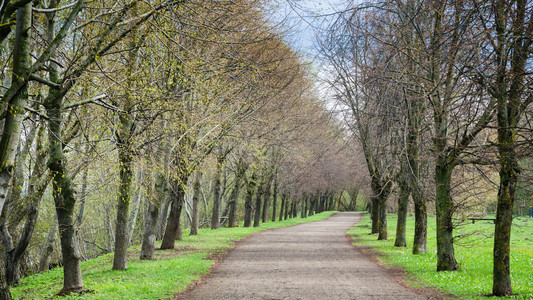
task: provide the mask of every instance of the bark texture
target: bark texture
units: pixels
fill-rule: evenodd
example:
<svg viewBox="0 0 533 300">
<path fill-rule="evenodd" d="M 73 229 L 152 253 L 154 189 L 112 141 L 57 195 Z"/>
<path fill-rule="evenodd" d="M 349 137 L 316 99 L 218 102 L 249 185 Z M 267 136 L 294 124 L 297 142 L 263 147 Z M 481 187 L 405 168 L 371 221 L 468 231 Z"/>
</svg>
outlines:
<svg viewBox="0 0 533 300">
<path fill-rule="evenodd" d="M 422 254 L 426 253 L 427 235 L 427 211 L 426 202 L 421 193 L 419 188 L 415 188 L 412 193 L 414 203 L 415 217 L 415 228 L 412 254 Z"/>
<path fill-rule="evenodd" d="M 282 193 L 281 200 L 279 215 L 279 221 L 281 221 L 283 220 L 285 205 L 286 201 L 286 197 L 284 193 L 283 195 Z"/>
<path fill-rule="evenodd" d="M 74 210 L 76 200 L 71 180 L 66 172 L 67 168 L 66 164 L 67 160 L 63 151 L 63 136 L 62 127 L 63 121 L 62 110 L 63 94 L 57 90 L 51 89 L 45 101 L 45 106 L 49 120 L 48 125 L 49 155 L 48 166 L 52 176 L 53 188 L 53 196 L 55 204 L 62 255 L 64 276 L 63 287 L 59 294 L 68 294 L 74 292 L 82 292 L 83 286 L 80 264 L 81 256 L 79 252 L 75 227 Z M 54 83 L 59 83 L 59 68 L 55 63 L 51 63 L 49 74 L 50 81 Z M 53 29 L 54 25 L 49 23 L 48 33 L 50 41 L 54 33 Z"/>
<path fill-rule="evenodd" d="M 387 225 L 387 200 L 390 193 L 390 188 L 391 184 L 387 183 L 378 198 L 379 208 L 379 227 L 378 240 L 387 240 L 388 236 Z"/>
<path fill-rule="evenodd" d="M 267 180 L 264 185 L 263 192 L 263 199 L 262 218 L 262 222 L 265 223 L 268 221 L 271 193 L 271 186 L 273 178 L 273 173 Z"/>
<path fill-rule="evenodd" d="M 4 250 L 5 272 L 8 285 L 12 286 L 20 283 L 20 264 L 29 245 L 34 231 L 42 198 L 51 178 L 45 175 L 46 161 L 46 154 L 43 143 L 44 127 L 39 126 L 36 145 L 36 152 L 37 154 L 33 168 L 31 172 L 26 194 L 24 198 L 16 200 L 24 205 L 24 211 L 26 215 L 26 221 L 24 225 L 22 233 L 18 238 L 16 245 L 10 232 L 13 229 L 4 222 L 0 228 Z M 5 221 L 5 215 L 10 214 L 11 210 L 8 208 L 12 205 L 7 204 L 2 214 Z M 20 187 L 13 186 L 19 193 L 16 198 L 20 198 Z M 20 156 L 25 156 L 27 153 L 23 151 Z M 29 145 L 24 148 L 29 150 Z M 10 201 L 15 201 L 15 199 L 10 199 Z"/>
<path fill-rule="evenodd" d="M 177 180 L 172 184 L 171 193 L 172 201 L 166 227 L 161 246 L 161 249 L 174 249 L 175 245 L 175 241 L 179 236 L 180 227 L 181 223 L 181 213 L 183 206 L 184 196 L 185 194 L 183 186 Z"/>
<path fill-rule="evenodd" d="M 254 192 L 254 189 L 256 182 L 255 183 L 256 177 L 256 173 L 255 175 L 256 170 L 254 169 L 252 172 L 250 179 L 247 181 L 246 186 L 245 207 L 244 223 L 244 227 L 249 227 L 251 226 L 252 218 L 252 211 L 253 209 L 252 200 Z"/>
<path fill-rule="evenodd" d="M 228 217 L 228 227 L 233 228 L 233 227 L 237 227 L 237 221 L 236 214 L 239 194 L 241 183 L 241 179 L 244 174 L 244 171 L 242 167 L 239 167 L 240 164 L 238 164 L 237 169 L 235 176 L 234 186 L 230 197 Z"/>
<path fill-rule="evenodd" d="M 6 199 L 14 168 L 16 154 L 20 139 L 24 109 L 28 100 L 28 88 L 25 79 L 29 76 L 31 62 L 30 58 L 31 42 L 32 3 L 28 3 L 17 10 L 16 22 L 15 39 L 13 49 L 13 59 L 12 84 L 2 99 L 3 103 L 7 102 L 2 134 L 0 141 L 0 211 L 2 210 Z"/>
<path fill-rule="evenodd" d="M 221 198 L 221 182 L 220 178 L 222 173 L 222 168 L 225 157 L 220 154 L 217 157 L 217 162 L 213 188 L 214 192 L 213 205 L 211 220 L 211 229 L 218 229 L 220 226 L 220 220 Z"/>
<path fill-rule="evenodd" d="M 406 228 L 407 208 L 409 200 L 410 191 L 407 183 L 405 179 L 401 178 L 399 181 L 399 188 L 400 188 L 398 200 L 398 214 L 396 230 L 396 235 L 395 242 L 394 246 L 399 247 L 406 247 L 407 243 L 406 242 Z M 403 177 L 403 173 L 401 176 Z"/>
<path fill-rule="evenodd" d="M 131 197 L 132 169 L 132 156 L 128 149 L 120 150 L 122 147 L 119 146 L 119 157 L 120 165 L 119 178 L 120 176 L 119 198 L 117 208 L 117 213 L 115 231 L 115 239 L 114 256 L 112 270 L 126 270 L 127 268 L 128 229 L 128 216 Z"/>
<path fill-rule="evenodd" d="M 528 82 L 524 79 L 528 71 L 528 60 L 533 52 L 533 20 L 531 16 L 531 5 L 525 0 L 514 1 L 512 8 L 507 1 L 498 0 L 493 3 L 496 35 L 496 79 L 493 96 L 497 101 L 498 143 L 498 149 L 500 160 L 499 173 L 500 177 L 494 241 L 493 292 L 494 296 L 504 296 L 512 294 L 510 266 L 510 253 L 512 218 L 512 214 L 516 196 L 517 177 L 519 173 L 518 159 L 516 150 L 518 133 L 521 117 L 533 100 L 530 93 L 525 97 L 525 92 Z"/>
<path fill-rule="evenodd" d="M 450 193 L 451 187 L 451 175 L 452 171 L 447 161 L 443 161 L 442 158 L 437 160 L 436 165 L 436 191 L 437 201 L 436 205 L 437 233 L 437 271 L 450 271 L 457 270 L 459 266 L 455 258 L 453 240 L 453 201 Z"/>
<path fill-rule="evenodd" d="M 261 201 L 263 196 L 263 192 L 264 184 L 260 182 L 260 183 L 257 184 L 257 188 L 255 196 L 254 216 L 253 227 L 257 227 L 260 225 L 261 217 Z"/>
<path fill-rule="evenodd" d="M 50 264 L 50 256 L 52 253 L 54 248 L 53 246 L 56 235 L 57 228 L 53 225 L 48 231 L 47 238 L 43 248 L 42 249 L 40 256 L 39 263 L 39 272 L 44 272 L 49 270 Z"/>
<path fill-rule="evenodd" d="M 273 186 L 272 205 L 272 222 L 276 221 L 277 213 L 277 199 L 278 195 L 277 178 L 277 169 L 274 175 Z"/>
<path fill-rule="evenodd" d="M 193 188 L 192 209 L 191 227 L 190 231 L 190 235 L 197 235 L 198 233 L 199 221 L 199 217 L 200 187 L 201 173 L 197 172 L 195 175 L 195 179 Z"/>
</svg>

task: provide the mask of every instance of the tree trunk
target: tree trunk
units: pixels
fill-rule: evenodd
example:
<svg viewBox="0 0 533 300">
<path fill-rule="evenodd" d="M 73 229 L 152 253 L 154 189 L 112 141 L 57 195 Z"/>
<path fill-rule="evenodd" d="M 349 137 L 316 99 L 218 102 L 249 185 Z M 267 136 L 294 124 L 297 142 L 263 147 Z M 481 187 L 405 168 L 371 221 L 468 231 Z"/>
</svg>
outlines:
<svg viewBox="0 0 533 300">
<path fill-rule="evenodd" d="M 124 148 L 126 147 L 118 146 L 119 151 L 120 179 L 120 190 L 119 199 L 117 207 L 117 213 L 115 231 L 115 238 L 114 257 L 112 269 L 115 270 L 126 270 L 127 268 L 128 229 L 128 219 L 129 207 L 131 199 L 132 167 L 132 156 L 129 150 Z"/>
<path fill-rule="evenodd" d="M 107 239 L 107 251 L 108 253 L 113 252 L 114 242 L 114 236 L 112 223 L 111 212 L 112 209 L 108 203 L 104 203 L 103 205 L 104 207 L 105 217 L 107 225 L 106 227 Z"/>
<path fill-rule="evenodd" d="M 213 186 L 214 192 L 214 198 L 212 214 L 211 221 L 211 229 L 218 229 L 220 226 L 220 212 L 221 194 L 220 196 L 221 188 L 221 182 L 220 180 L 224 158 L 225 157 L 217 156 L 217 162 L 215 175 L 214 188 Z"/>
<path fill-rule="evenodd" d="M 63 121 L 62 107 L 63 103 L 63 97 L 58 90 L 50 89 L 49 93 L 44 103 L 49 119 L 48 123 L 49 133 L 49 155 L 48 166 L 52 176 L 53 188 L 53 193 L 58 223 L 58 229 L 62 253 L 64 278 L 63 287 L 59 294 L 63 295 L 75 292 L 81 292 L 83 287 L 80 264 L 80 255 L 76 238 L 75 222 L 74 217 L 74 209 L 76 201 L 71 181 L 66 171 L 66 165 L 67 161 L 63 151 L 62 125 Z M 54 83 L 59 83 L 59 71 L 58 67 L 55 63 L 51 62 L 49 69 L 49 80 Z M 48 29 L 49 40 L 52 40 L 54 33 L 53 25 L 50 25 Z"/>
<path fill-rule="evenodd" d="M 144 180 L 144 170 L 139 170 L 137 175 L 136 192 L 133 201 L 131 210 L 128 219 L 128 245 L 131 245 L 131 241 L 135 230 L 135 226 L 137 222 L 137 219 L 140 208 L 143 201 L 143 196 L 142 187 Z"/>
<path fill-rule="evenodd" d="M 75 200 L 71 182 L 64 171 L 64 165 L 62 164 L 65 160 L 51 155 L 49 162 L 50 169 L 53 174 L 53 191 L 58 221 L 58 228 L 60 239 L 62 252 L 64 276 L 64 284 L 62 289 L 59 294 L 65 295 L 74 292 L 81 292 L 83 289 L 80 264 L 80 256 L 77 243 L 73 217 Z M 57 133 L 50 135 L 50 141 L 61 134 L 58 131 L 51 129 Z M 50 144 L 61 144 L 58 140 Z M 49 152 L 57 154 L 56 150 Z M 51 120 L 56 120 L 56 118 L 51 117 Z M 53 124 L 49 126 L 53 129 Z"/>
<path fill-rule="evenodd" d="M 307 194 L 305 197 L 304 195 L 303 202 L 301 212 L 301 218 L 307 218 L 308 204 L 309 200 L 309 196 Z"/>
<path fill-rule="evenodd" d="M 15 162 L 16 150 L 18 147 L 21 134 L 22 121 L 24 116 L 24 111 L 28 98 L 28 88 L 24 80 L 28 75 L 31 62 L 30 58 L 31 44 L 32 3 L 28 3 L 17 11 L 16 23 L 15 40 L 13 48 L 13 71 L 11 88 L 6 91 L 5 95 L 12 91 L 16 94 L 7 104 L 3 98 L 3 105 L 8 104 L 5 108 L 5 112 L 2 135 L 0 141 L 0 211 L 3 209 L 13 172 Z M 0 263 L 0 299 L 11 299 L 11 295 L 4 276 L 5 272 L 4 265 Z"/>
<path fill-rule="evenodd" d="M 19 283 L 20 283 L 20 260 L 14 258 L 12 252 L 8 252 L 4 257 L 6 280 L 6 281 L 9 286 L 13 286 Z"/>
<path fill-rule="evenodd" d="M 85 167 L 83 172 L 82 179 L 82 184 L 81 191 L 79 196 L 80 206 L 79 204 L 78 214 L 76 218 L 76 231 L 78 243 L 78 248 L 81 250 L 84 244 L 83 242 L 82 244 L 82 239 L 80 231 L 80 229 L 83 223 L 84 217 L 85 207 L 87 195 L 88 168 L 89 167 Z M 82 258 L 86 253 L 84 250 L 82 253 Z"/>
<path fill-rule="evenodd" d="M 415 226 L 413 246 L 412 254 L 422 254 L 426 253 L 427 233 L 427 213 L 426 202 L 419 188 L 415 187 L 412 192 L 413 202 L 414 200 L 415 220 Z"/>
<path fill-rule="evenodd" d="M 243 175 L 244 171 L 242 174 L 238 165 L 237 170 L 237 171 L 235 175 L 235 180 L 233 189 L 231 194 L 229 206 L 228 221 L 228 227 L 232 228 L 237 226 L 236 212 L 240 187 L 240 180 Z"/>
<path fill-rule="evenodd" d="M 269 210 L 271 193 L 271 179 L 269 179 L 265 184 L 264 191 L 262 215 L 262 222 L 265 223 L 268 221 Z"/>
<path fill-rule="evenodd" d="M 512 295 L 510 265 L 510 249 L 511 239 L 512 215 L 515 198 L 516 184 L 517 174 L 516 170 L 518 165 L 513 149 L 508 146 L 512 136 L 505 136 L 500 139 L 500 185 L 498 195 L 498 201 L 496 219 L 493 258 L 493 294 L 497 296 Z M 505 129 L 499 128 L 503 131 Z"/>
<path fill-rule="evenodd" d="M 3 263 L 1 261 L 0 264 L 0 299 L 10 300 L 12 299 L 9 288 L 6 281 L 4 276 L 5 272 L 5 268 Z"/>
<path fill-rule="evenodd" d="M 175 245 L 175 240 L 179 238 L 180 231 L 181 211 L 183 206 L 184 190 L 182 185 L 179 181 L 175 181 L 172 185 L 171 193 L 172 201 L 166 227 L 161 246 L 161 250 L 168 249 L 174 249 Z M 187 182 L 185 180 L 181 182 Z"/>
<path fill-rule="evenodd" d="M 285 196 L 286 198 L 284 202 L 285 202 L 285 213 L 283 217 L 283 220 L 287 220 L 287 219 L 289 216 L 289 207 L 290 201 L 288 196 Z"/>
<path fill-rule="evenodd" d="M 156 239 L 160 241 L 163 237 L 166 226 L 166 222 L 168 217 L 169 208 L 170 208 L 172 202 L 172 198 L 170 194 L 166 190 L 168 189 L 165 189 L 165 194 L 161 197 L 163 197 L 162 202 L 164 203 L 163 205 L 163 209 L 160 211 L 157 223 L 157 232 Z"/>
<path fill-rule="evenodd" d="M 398 200 L 398 214 L 396 232 L 395 245 L 393 246 L 400 247 L 406 247 L 406 228 L 407 208 L 409 200 L 410 190 L 405 178 L 400 178 L 399 183 L 399 188 L 400 188 Z M 405 176 L 405 172 L 409 172 L 404 167 L 400 176 Z"/>
<path fill-rule="evenodd" d="M 289 213 L 288 217 L 289 219 L 293 218 L 294 214 L 295 207 L 294 203 L 295 204 L 294 198 L 290 203 Z"/>
<path fill-rule="evenodd" d="M 255 206 L 253 227 L 257 227 L 260 225 L 261 211 L 261 200 L 263 196 L 263 183 L 258 183 L 257 185 L 257 189 L 255 197 Z"/>
<path fill-rule="evenodd" d="M 177 225 L 176 240 L 183 240 L 183 231 L 182 221 L 181 216 L 182 218 L 182 213 L 184 205 L 185 191 L 182 191 L 182 195 L 181 200 L 179 203 L 177 217 L 178 215 Z"/>
<path fill-rule="evenodd" d="M 277 169 L 274 176 L 273 188 L 273 192 L 272 211 L 272 222 L 276 221 L 277 213 L 277 199 L 278 195 L 277 184 Z"/>
<path fill-rule="evenodd" d="M 380 219 L 380 212 L 379 197 L 376 195 L 372 195 L 371 198 L 371 215 L 372 223 L 371 234 L 375 234 L 379 233 L 380 223 L 379 225 Z"/>
<path fill-rule="evenodd" d="M 197 235 L 198 233 L 199 221 L 199 217 L 200 187 L 201 174 L 198 170 L 195 176 L 194 187 L 192 203 L 192 217 L 191 224 L 190 235 Z"/>
<path fill-rule="evenodd" d="M 155 203 L 154 199 L 148 201 L 149 203 L 148 208 L 145 215 L 145 230 L 143 235 L 143 239 L 140 256 L 140 260 L 150 260 L 154 259 L 156 237 L 155 232 L 155 225 L 158 215 L 159 210 L 156 203 Z"/>
<path fill-rule="evenodd" d="M 161 200 L 164 196 L 166 188 L 166 181 L 163 174 L 157 174 L 155 179 L 154 190 L 154 194 L 148 201 L 148 206 L 145 215 L 145 227 L 141 249 L 140 258 L 142 260 L 150 260 L 154 259 L 155 249 L 155 244 L 157 233 L 157 222 L 159 215 L 160 210 Z"/>
<path fill-rule="evenodd" d="M 378 198 L 379 208 L 378 207 L 379 215 L 379 225 L 378 236 L 378 240 L 387 240 L 388 236 L 387 235 L 387 196 L 383 195 L 384 191 Z"/>
<path fill-rule="evenodd" d="M 36 178 L 40 174 L 34 174 L 28 196 L 30 197 L 28 207 L 28 213 L 25 225 L 16 247 L 13 247 L 12 240 L 9 244 L 4 243 L 4 249 L 9 245 L 10 250 L 5 251 L 6 275 L 6 280 L 9 285 L 15 285 L 20 283 L 20 263 L 22 260 L 30 243 L 35 226 L 37 221 L 39 205 L 45 190 L 49 182 L 49 178 L 44 178 L 45 182 L 40 184 L 40 185 L 36 190 L 34 186 Z M 2 237 L 8 236 L 11 241 L 11 237 L 5 225 L 2 226 Z M 36 168 L 37 166 L 40 162 L 36 162 Z"/>
<path fill-rule="evenodd" d="M 54 248 L 53 246 L 55 238 L 57 228 L 55 226 L 51 226 L 48 232 L 46 241 L 43 248 L 42 249 L 39 261 L 39 272 L 44 272 L 49 270 L 50 260 L 50 256 L 52 253 Z"/>
<path fill-rule="evenodd" d="M 120 181 L 116 223 L 115 236 L 115 249 L 112 270 L 127 270 L 127 249 L 129 245 L 128 218 L 130 204 L 132 191 L 133 163 L 133 149 L 132 140 L 134 136 L 135 128 L 135 105 L 132 98 L 131 93 L 135 85 L 134 71 L 138 64 L 138 52 L 144 39 L 144 37 L 137 41 L 134 36 L 130 40 L 128 44 L 131 49 L 127 56 L 125 77 L 127 76 L 126 91 L 119 106 L 121 109 L 118 113 L 118 124 L 115 125 L 115 135 L 118 152 L 119 164 L 119 173 Z"/>
<path fill-rule="evenodd" d="M 314 212 L 313 210 L 315 205 L 315 202 L 317 201 L 315 197 L 311 196 L 310 196 L 308 212 L 308 216 L 313 216 Z M 315 200 L 313 200 L 314 198 Z"/>
<path fill-rule="evenodd" d="M 326 195 L 322 195 L 319 199 L 318 205 L 317 212 L 320 213 L 324 211 L 324 206 L 325 206 L 324 204 L 326 200 L 327 196 L 327 193 Z"/>
<path fill-rule="evenodd" d="M 16 23 L 15 39 L 13 47 L 13 69 L 12 82 L 11 86 L 4 95 L 8 95 L 11 91 L 14 96 L 9 99 L 2 101 L 5 111 L 2 135 L 0 141 L 0 211 L 2 210 L 5 202 L 9 187 L 13 174 L 16 154 L 21 134 L 22 122 L 25 113 L 24 109 L 28 100 L 28 85 L 23 80 L 28 77 L 31 64 L 30 54 L 31 50 L 32 2 L 17 10 Z M 1 278 L 4 273 L 0 273 Z M 7 103 L 3 102 L 10 101 Z"/>
<path fill-rule="evenodd" d="M 279 221 L 281 221 L 283 220 L 285 204 L 286 202 L 286 195 L 284 194 L 282 194 L 281 199 L 280 209 L 279 216 Z"/>
<path fill-rule="evenodd" d="M 256 177 L 255 172 L 255 168 L 252 172 L 250 180 L 247 183 L 247 192 L 245 198 L 245 210 L 244 223 L 244 227 L 249 227 L 251 226 L 252 216 L 252 210 L 253 208 L 252 201 L 254 189 Z"/>
<path fill-rule="evenodd" d="M 25 208 L 25 202 L 22 198 L 22 190 L 24 186 L 25 176 L 24 171 L 25 163 L 22 152 L 19 148 L 25 148 L 19 145 L 16 156 L 12 179 L 10 185 L 10 186 L 4 205 L 4 209 L 2 212 L 3 222 L 9 224 L 8 228 L 10 232 L 15 232 L 23 221 L 27 214 L 27 210 Z"/>
<path fill-rule="evenodd" d="M 381 197 L 380 197 L 383 188 L 380 182 L 378 175 L 374 174 L 371 179 L 371 191 L 373 195 L 371 197 L 371 209 L 372 229 L 370 233 L 375 234 L 379 233 L 380 229 L 380 222 L 381 206 L 380 201 Z"/>
<path fill-rule="evenodd" d="M 334 210 L 335 198 L 335 196 L 332 192 L 328 198 L 328 203 L 326 208 L 325 211 L 329 211 Z"/>
<path fill-rule="evenodd" d="M 407 105 L 408 109 L 407 115 L 408 119 L 406 154 L 407 154 L 408 170 L 406 170 L 409 187 L 414 204 L 415 216 L 415 226 L 412 254 L 422 254 L 426 253 L 427 233 L 427 211 L 426 200 L 422 191 L 422 185 L 420 177 L 420 157 L 419 153 L 420 143 L 420 131 L 423 108 L 422 99 L 415 98 L 414 103 Z"/>
<path fill-rule="evenodd" d="M 453 201 L 450 192 L 451 177 L 452 169 L 445 158 L 439 157 L 436 163 L 436 170 L 435 174 L 436 178 L 436 208 L 437 230 L 437 271 L 450 271 L 457 270 L 459 267 L 455 259 L 453 241 L 453 225 L 452 221 L 453 211 Z"/>
<path fill-rule="evenodd" d="M 24 199 L 17 200 L 28 207 L 24 209 L 27 213 L 26 220 L 22 233 L 16 246 L 14 246 L 12 237 L 5 223 L 1 225 L 1 232 L 4 249 L 4 255 L 6 280 L 8 285 L 12 286 L 20 283 L 20 264 L 30 243 L 37 220 L 39 208 L 43 195 L 50 181 L 50 176 L 43 176 L 45 172 L 46 153 L 44 149 L 43 141 L 44 127 L 40 126 L 38 130 L 38 134 L 36 146 L 36 157 L 32 172 L 30 174 L 30 178 L 27 189 L 27 193 Z M 13 187 L 18 189 L 20 187 Z"/>
<path fill-rule="evenodd" d="M 433 31 L 431 35 L 430 46 L 430 79 L 436 87 L 430 96 L 433 109 L 434 134 L 433 138 L 434 150 L 436 154 L 435 165 L 436 204 L 437 238 L 437 271 L 452 271 L 458 269 L 458 265 L 455 259 L 453 243 L 453 226 L 452 222 L 453 208 L 453 201 L 451 195 L 451 177 L 457 153 L 448 146 L 448 135 L 449 103 L 452 98 L 449 91 L 454 78 L 449 75 L 441 76 L 442 65 L 443 23 L 444 12 L 446 8 L 446 2 L 441 1 L 439 2 L 434 2 L 433 15 Z M 449 63 L 455 63 L 453 54 L 449 59 Z M 448 72 L 448 74 L 453 74 L 453 72 Z"/>
<path fill-rule="evenodd" d="M 518 131 L 522 114 L 529 108 L 532 101 L 530 92 L 525 92 L 531 85 L 525 75 L 529 74 L 530 61 L 528 61 L 533 51 L 533 26 L 531 18 L 530 3 L 524 0 L 513 2 L 512 9 L 507 1 L 499 0 L 492 4 L 494 10 L 495 28 L 497 39 L 495 57 L 497 69 L 494 90 L 497 103 L 498 141 L 498 150 L 500 161 L 500 180 L 496 218 L 493 257 L 493 295 L 498 296 L 512 295 L 510 267 L 510 252 L 512 221 L 512 214 L 516 196 L 517 175 L 520 171 L 516 154 L 517 139 L 521 135 Z"/>
<path fill-rule="evenodd" d="M 350 201 L 349 210 L 352 211 L 356 211 L 357 202 L 357 198 L 359 193 L 359 189 L 354 188 L 351 194 L 350 195 Z"/>
</svg>

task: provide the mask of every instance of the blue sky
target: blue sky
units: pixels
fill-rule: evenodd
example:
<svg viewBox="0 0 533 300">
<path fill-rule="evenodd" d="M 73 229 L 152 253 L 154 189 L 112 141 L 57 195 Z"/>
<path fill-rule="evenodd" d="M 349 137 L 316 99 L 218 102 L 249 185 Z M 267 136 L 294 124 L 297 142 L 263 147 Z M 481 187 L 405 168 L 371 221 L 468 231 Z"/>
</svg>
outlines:
<svg viewBox="0 0 533 300">
<path fill-rule="evenodd" d="M 316 33 L 335 17 L 335 12 L 344 9 L 348 0 L 332 0 L 328 1 L 310 0 L 273 0 L 273 14 L 271 19 L 274 23 L 279 24 L 287 42 L 290 43 L 294 50 L 301 52 L 305 55 L 313 56 L 315 50 L 314 44 Z"/>
<path fill-rule="evenodd" d="M 358 1 L 356 0 L 332 0 L 328 1 L 310 0 L 271 0 L 273 10 L 270 19 L 273 24 L 277 24 L 283 34 L 285 39 L 295 51 L 299 52 L 304 60 L 312 64 L 312 69 L 311 74 L 315 76 L 314 86 L 319 98 L 328 110 L 333 111 L 337 111 L 336 103 L 331 96 L 329 86 L 323 79 L 328 77 L 328 68 L 321 62 L 316 59 L 317 51 L 315 45 L 316 36 L 320 29 L 326 28 L 328 24 L 336 18 L 336 12 L 342 11 L 346 8 L 348 3 Z"/>
</svg>

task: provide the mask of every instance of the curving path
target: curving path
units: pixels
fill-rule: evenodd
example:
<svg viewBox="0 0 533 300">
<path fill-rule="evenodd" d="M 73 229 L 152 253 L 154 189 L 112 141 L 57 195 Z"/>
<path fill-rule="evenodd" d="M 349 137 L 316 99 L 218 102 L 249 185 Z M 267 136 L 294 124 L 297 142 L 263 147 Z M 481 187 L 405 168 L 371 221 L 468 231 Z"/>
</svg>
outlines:
<svg viewBox="0 0 533 300">
<path fill-rule="evenodd" d="M 301 224 L 295 226 L 266 231 L 255 235 L 241 242 L 214 271 L 205 282 L 183 296 L 184 299 L 426 299 L 403 287 L 385 272 L 352 247 L 347 240 L 344 232 L 360 219 L 360 213 L 339 213 L 323 221 Z"/>
</svg>

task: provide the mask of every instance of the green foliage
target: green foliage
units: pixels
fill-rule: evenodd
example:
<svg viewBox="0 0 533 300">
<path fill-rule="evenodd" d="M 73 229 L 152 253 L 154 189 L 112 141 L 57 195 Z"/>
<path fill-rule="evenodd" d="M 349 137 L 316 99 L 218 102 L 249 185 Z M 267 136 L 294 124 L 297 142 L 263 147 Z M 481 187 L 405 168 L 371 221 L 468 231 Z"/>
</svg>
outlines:
<svg viewBox="0 0 533 300">
<path fill-rule="evenodd" d="M 407 248 L 394 247 L 394 238 L 384 241 L 377 241 L 375 235 L 369 235 L 370 219 L 367 214 L 361 222 L 347 232 L 354 237 L 357 244 L 368 245 L 383 254 L 382 260 L 387 264 L 405 269 L 413 280 L 409 280 L 413 287 L 428 286 L 434 286 L 445 292 L 458 296 L 462 299 L 485 299 L 484 295 L 492 294 L 492 280 L 493 240 L 494 224 L 490 221 L 479 221 L 474 224 L 465 224 L 455 232 L 461 236 L 456 237 L 455 255 L 462 269 L 452 272 L 436 272 L 436 227 L 434 218 L 428 219 L 428 234 L 427 253 L 422 255 L 411 255 L 414 229 L 414 217 L 407 217 Z M 513 292 L 517 295 L 504 299 L 533 299 L 533 285 L 531 281 L 531 270 L 533 270 L 533 238 L 531 234 L 533 230 L 533 219 L 523 218 L 516 218 L 513 222 L 513 226 L 511 246 L 511 268 Z M 395 232 L 397 215 L 389 215 L 388 228 L 389 232 Z"/>
<path fill-rule="evenodd" d="M 113 257 L 112 253 L 82 263 L 82 272 L 85 288 L 91 291 L 81 295 L 72 295 L 60 299 L 157 299 L 171 297 L 176 293 L 183 291 L 196 280 L 201 278 L 202 274 L 207 274 L 212 263 L 211 257 L 229 250 L 234 242 L 257 232 L 267 229 L 289 226 L 307 222 L 322 220 L 332 215 L 335 212 L 324 212 L 304 219 L 300 218 L 289 219 L 281 222 L 267 222 L 258 227 L 246 228 L 242 227 L 232 228 L 223 228 L 215 230 L 201 228 L 197 236 L 190 236 L 185 232 L 183 240 L 176 242 L 176 250 L 157 251 L 160 259 L 149 261 L 142 261 L 138 259 L 139 246 L 131 247 L 128 252 L 130 257 L 127 271 L 111 271 Z M 49 271 L 24 278 L 21 284 L 11 289 L 14 299 L 50 299 L 61 289 L 63 280 L 63 268 L 56 268 Z"/>
</svg>

